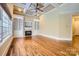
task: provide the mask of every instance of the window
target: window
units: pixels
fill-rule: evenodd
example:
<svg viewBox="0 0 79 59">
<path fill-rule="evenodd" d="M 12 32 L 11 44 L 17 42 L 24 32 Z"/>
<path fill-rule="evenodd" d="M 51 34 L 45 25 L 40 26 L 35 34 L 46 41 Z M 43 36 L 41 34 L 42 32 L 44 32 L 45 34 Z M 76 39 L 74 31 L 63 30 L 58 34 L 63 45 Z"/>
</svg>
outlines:
<svg viewBox="0 0 79 59">
<path fill-rule="evenodd" d="M 23 21 L 23 20 L 18 18 L 14 18 L 14 30 L 21 30 L 22 28 L 23 23 L 22 25 Z M 17 17 L 18 17 L 18 16 L 17 15 Z"/>
<path fill-rule="evenodd" d="M 0 42 L 4 41 L 2 40 L 4 39 L 8 36 L 11 35 L 12 31 L 12 22 L 9 17 L 7 13 L 0 7 Z"/>
<path fill-rule="evenodd" d="M 2 13 L 1 8 L 0 6 L 0 43 L 2 40 L 2 17 L 1 19 L 2 16 L 1 11 Z"/>
<path fill-rule="evenodd" d="M 39 21 L 35 21 L 35 30 L 39 30 Z"/>
<path fill-rule="evenodd" d="M 1 40 L 1 18 L 0 20 L 0 42 Z"/>
</svg>

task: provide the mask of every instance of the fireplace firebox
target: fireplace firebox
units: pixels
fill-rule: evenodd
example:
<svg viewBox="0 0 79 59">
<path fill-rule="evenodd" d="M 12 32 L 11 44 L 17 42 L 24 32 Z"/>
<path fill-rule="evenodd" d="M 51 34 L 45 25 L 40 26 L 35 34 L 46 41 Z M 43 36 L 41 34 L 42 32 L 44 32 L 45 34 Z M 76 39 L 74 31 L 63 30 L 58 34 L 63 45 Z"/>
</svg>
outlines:
<svg viewBox="0 0 79 59">
<path fill-rule="evenodd" d="M 31 36 L 32 35 L 32 31 L 25 31 L 25 36 Z"/>
</svg>

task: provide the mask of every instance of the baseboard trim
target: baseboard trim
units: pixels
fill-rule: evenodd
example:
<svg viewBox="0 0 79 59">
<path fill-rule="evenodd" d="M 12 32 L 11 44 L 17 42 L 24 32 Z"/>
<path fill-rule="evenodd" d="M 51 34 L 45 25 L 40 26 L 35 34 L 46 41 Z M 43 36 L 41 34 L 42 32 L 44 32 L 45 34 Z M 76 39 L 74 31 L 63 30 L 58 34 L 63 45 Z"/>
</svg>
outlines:
<svg viewBox="0 0 79 59">
<path fill-rule="evenodd" d="M 68 41 L 72 41 L 71 40 L 70 38 L 61 38 L 57 37 L 44 34 L 39 34 L 39 35 L 47 37 L 53 39 L 59 40 L 63 40 L 63 39 Z"/>
</svg>

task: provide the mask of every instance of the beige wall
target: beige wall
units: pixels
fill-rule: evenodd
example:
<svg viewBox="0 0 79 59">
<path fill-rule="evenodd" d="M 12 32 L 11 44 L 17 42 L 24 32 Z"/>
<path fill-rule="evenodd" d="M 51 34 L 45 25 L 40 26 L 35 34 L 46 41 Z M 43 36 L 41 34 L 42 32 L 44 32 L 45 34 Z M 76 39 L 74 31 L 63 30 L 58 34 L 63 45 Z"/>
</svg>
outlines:
<svg viewBox="0 0 79 59">
<path fill-rule="evenodd" d="M 74 31 L 73 29 L 73 35 L 79 35 L 79 16 L 77 15 L 75 16 L 73 16 L 73 27 Z"/>
<path fill-rule="evenodd" d="M 40 18 L 40 33 L 48 35 L 57 36 L 58 36 L 59 29 L 57 28 L 59 28 L 58 23 L 58 18 L 57 20 L 58 16 L 54 17 L 55 16 L 46 15 L 42 15 Z M 53 16 L 54 19 L 52 19 Z"/>
<path fill-rule="evenodd" d="M 50 37 L 55 38 L 61 40 L 72 40 L 72 15 L 77 14 L 75 13 L 79 13 L 78 9 L 79 11 L 79 6 L 78 8 L 79 4 L 65 4 L 60 7 L 56 9 L 50 11 L 40 16 L 40 34 Z"/>
</svg>

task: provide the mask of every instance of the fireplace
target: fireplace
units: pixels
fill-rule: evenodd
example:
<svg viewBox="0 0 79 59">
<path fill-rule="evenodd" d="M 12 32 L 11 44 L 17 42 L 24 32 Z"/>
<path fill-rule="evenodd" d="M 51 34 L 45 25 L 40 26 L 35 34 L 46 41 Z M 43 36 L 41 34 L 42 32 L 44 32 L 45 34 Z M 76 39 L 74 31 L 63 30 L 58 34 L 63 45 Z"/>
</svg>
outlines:
<svg viewBox="0 0 79 59">
<path fill-rule="evenodd" d="M 32 35 L 32 31 L 25 31 L 25 36 L 31 36 Z"/>
</svg>

